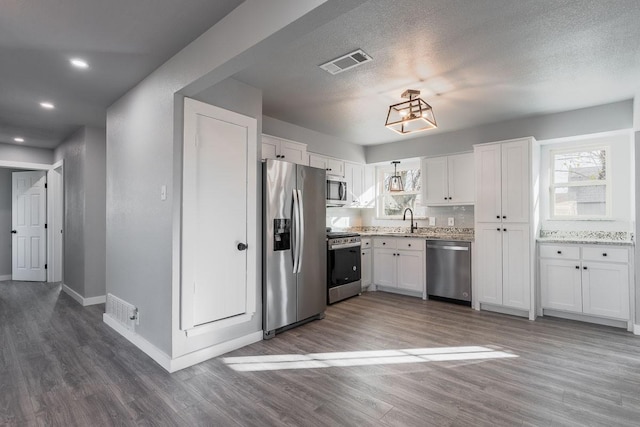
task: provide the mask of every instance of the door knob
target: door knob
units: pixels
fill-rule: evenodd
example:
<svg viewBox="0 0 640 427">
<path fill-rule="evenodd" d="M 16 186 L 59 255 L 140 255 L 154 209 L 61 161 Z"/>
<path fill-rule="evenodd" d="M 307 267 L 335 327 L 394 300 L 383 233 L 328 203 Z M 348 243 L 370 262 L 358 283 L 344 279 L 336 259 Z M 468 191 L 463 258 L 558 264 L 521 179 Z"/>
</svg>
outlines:
<svg viewBox="0 0 640 427">
<path fill-rule="evenodd" d="M 17 230 L 12 230 L 11 233 L 13 234 L 17 234 Z"/>
<path fill-rule="evenodd" d="M 237 244 L 237 248 L 239 251 L 243 251 L 247 249 L 249 247 L 244 243 L 239 243 Z"/>
</svg>

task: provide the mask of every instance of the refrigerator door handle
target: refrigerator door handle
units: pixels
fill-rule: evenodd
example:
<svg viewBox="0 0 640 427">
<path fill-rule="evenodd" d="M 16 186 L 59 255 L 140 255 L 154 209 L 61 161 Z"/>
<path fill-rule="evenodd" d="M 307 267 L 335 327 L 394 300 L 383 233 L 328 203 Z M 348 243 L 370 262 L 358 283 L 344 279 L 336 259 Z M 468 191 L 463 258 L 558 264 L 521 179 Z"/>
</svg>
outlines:
<svg viewBox="0 0 640 427">
<path fill-rule="evenodd" d="M 295 275 L 298 271 L 299 258 L 298 254 L 299 248 L 299 210 L 298 203 L 299 205 L 297 189 L 293 189 L 293 206 L 292 204 L 293 216 L 292 226 L 293 230 L 292 245 L 293 268 L 293 272 Z"/>
<path fill-rule="evenodd" d="M 301 190 L 296 190 L 298 193 L 298 200 L 299 220 L 298 229 L 299 237 L 298 244 L 299 242 L 298 251 L 298 267 L 297 274 L 301 271 L 302 266 L 301 262 L 303 258 L 303 254 L 305 237 L 304 228 L 305 230 L 304 220 L 304 208 L 303 195 Z"/>
</svg>

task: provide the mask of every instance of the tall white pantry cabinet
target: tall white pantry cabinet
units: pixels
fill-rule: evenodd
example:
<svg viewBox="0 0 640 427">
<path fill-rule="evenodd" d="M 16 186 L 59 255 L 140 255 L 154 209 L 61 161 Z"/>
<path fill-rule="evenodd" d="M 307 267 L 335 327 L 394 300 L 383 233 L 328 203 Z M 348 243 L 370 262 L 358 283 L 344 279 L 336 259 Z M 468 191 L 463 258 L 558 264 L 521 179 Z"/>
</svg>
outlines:
<svg viewBox="0 0 640 427">
<path fill-rule="evenodd" d="M 474 145 L 474 156 L 476 184 L 475 227 L 475 252 L 473 258 L 475 308 L 490 310 L 527 317 L 531 320 L 535 320 L 535 239 L 536 225 L 534 190 L 534 176 L 539 169 L 537 155 L 534 149 L 535 140 L 530 137 L 513 140 Z"/>
</svg>

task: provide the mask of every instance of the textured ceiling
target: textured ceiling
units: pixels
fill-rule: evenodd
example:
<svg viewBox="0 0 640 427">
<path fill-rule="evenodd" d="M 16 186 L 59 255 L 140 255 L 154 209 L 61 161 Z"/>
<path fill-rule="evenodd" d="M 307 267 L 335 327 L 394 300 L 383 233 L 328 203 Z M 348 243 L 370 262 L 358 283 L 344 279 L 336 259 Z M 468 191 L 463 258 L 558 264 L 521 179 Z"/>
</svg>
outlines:
<svg viewBox="0 0 640 427">
<path fill-rule="evenodd" d="M 2 0 L 0 17 L 0 143 L 12 143 L 15 136 L 25 137 L 24 145 L 52 148 L 80 126 L 87 125 L 104 127 L 107 107 L 160 65 L 234 9 L 243 0 L 191 0 L 187 1 L 165 0 L 57 0 L 53 1 L 31 0 Z M 79 70 L 71 68 L 68 61 L 73 57 L 82 57 L 90 63 L 90 70 Z M 53 111 L 43 110 L 38 103 L 44 100 L 49 100 L 57 106 Z"/>
<path fill-rule="evenodd" d="M 388 105 L 400 101 L 400 94 L 406 89 L 420 89 L 424 99 L 433 106 L 439 128 L 428 133 L 443 132 L 530 115 L 568 110 L 633 98 L 640 88 L 640 0 L 547 0 L 525 1 L 501 0 L 372 0 L 307 35 L 269 60 L 236 74 L 237 79 L 263 90 L 265 115 L 364 145 L 383 143 L 406 138 L 395 134 L 384 127 Z M 373 61 L 341 74 L 330 75 L 316 66 L 360 47 L 373 57 Z"/>
</svg>

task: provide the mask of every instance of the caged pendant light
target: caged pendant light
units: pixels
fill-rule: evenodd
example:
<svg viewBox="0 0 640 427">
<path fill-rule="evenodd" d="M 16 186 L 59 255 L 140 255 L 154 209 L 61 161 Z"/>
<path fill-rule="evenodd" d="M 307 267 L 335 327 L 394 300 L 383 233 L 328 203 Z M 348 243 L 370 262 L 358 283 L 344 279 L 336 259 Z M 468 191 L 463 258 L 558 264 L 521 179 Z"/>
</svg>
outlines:
<svg viewBox="0 0 640 427">
<path fill-rule="evenodd" d="M 408 89 L 402 94 L 401 97 L 410 99 L 397 104 L 390 105 L 385 126 L 390 129 L 402 135 L 437 128 L 436 122 L 432 107 L 419 97 L 421 91 Z"/>
<path fill-rule="evenodd" d="M 400 161 L 393 161 L 391 162 L 394 166 L 394 174 L 391 178 L 390 176 L 389 185 L 389 191 L 394 192 L 399 192 L 404 191 L 404 188 L 401 176 L 397 174 L 397 164 L 400 164 Z"/>
</svg>

